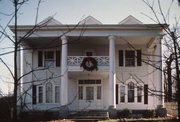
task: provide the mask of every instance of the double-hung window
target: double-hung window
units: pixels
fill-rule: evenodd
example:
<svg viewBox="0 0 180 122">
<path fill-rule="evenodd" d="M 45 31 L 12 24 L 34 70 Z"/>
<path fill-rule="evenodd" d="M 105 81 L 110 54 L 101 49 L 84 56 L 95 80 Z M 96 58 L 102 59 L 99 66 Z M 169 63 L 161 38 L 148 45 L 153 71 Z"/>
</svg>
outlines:
<svg viewBox="0 0 180 122">
<path fill-rule="evenodd" d="M 42 66 L 47 67 L 55 67 L 53 66 L 59 67 L 61 62 L 59 61 L 61 60 L 60 51 L 58 50 L 56 51 L 38 51 L 38 67 L 44 67 Z"/>
<path fill-rule="evenodd" d="M 47 67 L 53 67 L 54 65 L 54 52 L 52 51 L 45 51 L 44 54 L 44 66 Z"/>
<path fill-rule="evenodd" d="M 135 51 L 131 51 L 127 50 L 125 52 L 125 66 L 135 66 Z"/>
<path fill-rule="evenodd" d="M 142 62 L 141 57 L 141 50 L 135 50 L 137 51 L 133 50 L 119 50 L 119 66 L 132 67 L 137 66 L 141 66 L 142 65 L 141 62 Z"/>
</svg>

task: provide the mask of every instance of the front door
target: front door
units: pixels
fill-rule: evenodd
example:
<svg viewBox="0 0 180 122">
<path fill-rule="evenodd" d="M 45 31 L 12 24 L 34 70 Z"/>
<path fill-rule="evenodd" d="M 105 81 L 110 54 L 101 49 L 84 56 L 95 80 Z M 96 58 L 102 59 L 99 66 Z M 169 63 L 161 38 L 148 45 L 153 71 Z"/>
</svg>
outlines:
<svg viewBox="0 0 180 122">
<path fill-rule="evenodd" d="M 102 95 L 102 87 L 101 80 L 79 80 L 78 83 L 78 98 L 79 108 L 80 110 L 93 109 L 101 109 L 103 108 Z"/>
</svg>

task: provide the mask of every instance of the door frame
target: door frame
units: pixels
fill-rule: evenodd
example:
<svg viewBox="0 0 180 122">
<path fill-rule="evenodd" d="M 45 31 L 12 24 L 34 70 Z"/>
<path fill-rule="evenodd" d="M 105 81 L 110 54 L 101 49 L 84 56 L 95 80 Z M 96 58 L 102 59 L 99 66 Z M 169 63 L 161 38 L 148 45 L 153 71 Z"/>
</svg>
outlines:
<svg viewBox="0 0 180 122">
<path fill-rule="evenodd" d="M 88 108 L 86 109 L 103 109 L 104 102 L 103 101 L 104 98 L 103 97 L 104 93 L 103 95 L 103 82 L 102 78 L 80 78 L 82 79 L 78 79 L 77 82 L 77 93 L 78 107 L 79 109 L 84 107 L 83 106 L 81 103 L 87 104 L 88 103 L 93 105 L 95 105 L 91 107 L 91 106 Z M 93 87 L 94 91 L 93 97 L 95 98 L 92 100 L 86 100 L 86 87 Z M 79 80 L 101 80 L 101 83 L 99 84 L 79 84 Z M 83 97 L 82 101 L 80 98 L 79 100 L 79 86 L 83 86 Z M 101 86 L 101 98 L 99 101 L 97 98 L 97 87 L 100 86 Z"/>
</svg>

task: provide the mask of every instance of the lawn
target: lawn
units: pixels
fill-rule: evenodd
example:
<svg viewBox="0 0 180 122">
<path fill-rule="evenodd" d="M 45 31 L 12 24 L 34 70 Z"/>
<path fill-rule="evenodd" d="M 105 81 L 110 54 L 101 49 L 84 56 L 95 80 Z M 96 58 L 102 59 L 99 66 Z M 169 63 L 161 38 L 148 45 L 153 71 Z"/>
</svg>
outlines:
<svg viewBox="0 0 180 122">
<path fill-rule="evenodd" d="M 142 118 L 143 119 L 124 119 L 118 120 L 120 119 L 112 120 L 102 120 L 97 122 L 179 122 L 179 120 L 178 119 L 174 119 L 160 118 L 150 118 L 146 119 Z"/>
</svg>

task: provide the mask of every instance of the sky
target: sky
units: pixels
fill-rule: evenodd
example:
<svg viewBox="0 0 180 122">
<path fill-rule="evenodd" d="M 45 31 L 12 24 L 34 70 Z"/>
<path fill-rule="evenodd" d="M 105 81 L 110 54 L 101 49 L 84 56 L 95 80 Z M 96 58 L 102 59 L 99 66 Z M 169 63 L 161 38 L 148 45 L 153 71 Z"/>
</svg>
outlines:
<svg viewBox="0 0 180 122">
<path fill-rule="evenodd" d="M 122 20 L 128 16 L 131 15 L 135 17 L 142 22 L 146 24 L 150 24 L 155 23 L 143 14 L 144 13 L 147 15 L 152 17 L 152 14 L 146 4 L 141 1 L 143 0 L 41 0 L 43 1 L 40 6 L 38 16 L 38 23 L 47 17 L 52 16 L 57 20 L 64 24 L 76 24 L 84 18 L 90 15 L 92 16 L 104 24 L 118 24 Z M 30 0 L 26 3 L 20 8 L 18 15 L 18 25 L 32 25 L 35 23 L 35 19 L 38 1 L 39 0 Z M 0 0 L 0 26 L 5 28 L 13 14 L 14 8 L 12 2 L 14 0 Z M 7 81 L 13 81 L 7 69 L 0 60 L 0 89 L 6 94 L 10 89 L 12 92 L 12 87 L 5 82 Z M 0 54 L 8 51 L 13 50 L 13 44 L 6 38 L 1 37 L 0 33 Z M 174 0 L 174 3 L 170 12 L 171 13 L 170 18 L 170 24 L 174 23 L 174 17 L 176 16 L 179 22 L 180 20 L 180 7 L 177 2 L 179 0 Z M 3 60 L 7 62 L 8 66 L 13 70 L 13 54 L 7 54 L 9 55 L 0 56 Z M 166 12 L 171 0 L 161 0 L 161 3 L 163 11 Z M 13 36 L 13 33 L 7 28 L 6 30 L 7 34 Z M 12 21 L 8 24 L 12 25 L 15 23 Z M 157 5 L 155 3 L 155 9 L 157 9 Z M 153 0 L 149 0 L 150 2 Z"/>
</svg>

